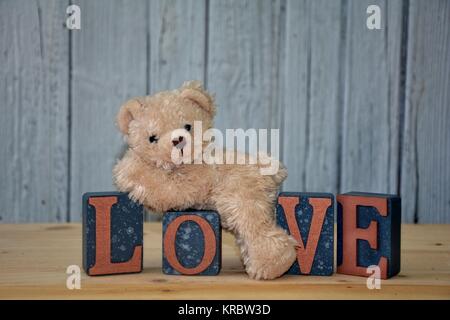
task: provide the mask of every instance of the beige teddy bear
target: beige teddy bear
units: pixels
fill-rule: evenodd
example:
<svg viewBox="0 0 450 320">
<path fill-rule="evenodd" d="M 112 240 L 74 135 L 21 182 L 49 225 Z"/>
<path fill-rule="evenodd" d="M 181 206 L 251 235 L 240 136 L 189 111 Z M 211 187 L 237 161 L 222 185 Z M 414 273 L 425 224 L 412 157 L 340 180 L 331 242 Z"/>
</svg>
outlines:
<svg viewBox="0 0 450 320">
<path fill-rule="evenodd" d="M 119 160 L 113 171 L 115 183 L 120 191 L 129 193 L 131 198 L 141 203 L 152 211 L 163 212 L 170 210 L 183 210 L 189 208 L 216 210 L 220 215 L 223 228 L 234 233 L 241 252 L 241 257 L 249 276 L 256 279 L 272 279 L 280 276 L 287 271 L 296 259 L 296 241 L 277 225 L 274 216 L 274 206 L 279 185 L 287 176 L 286 170 L 280 163 L 278 171 L 272 175 L 261 175 L 262 164 L 208 164 L 204 161 L 197 161 L 201 155 L 195 152 L 193 140 L 187 139 L 195 135 L 195 130 L 205 131 L 213 126 L 213 120 L 216 110 L 212 97 L 204 90 L 199 82 L 190 81 L 177 90 L 160 92 L 155 95 L 131 99 L 122 106 L 117 116 L 117 125 L 126 138 L 129 148 L 123 158 Z M 174 161 L 174 152 L 180 154 L 183 161 Z M 184 154 L 192 154 L 192 161 L 185 161 Z M 194 121 L 201 121 L 201 126 L 194 129 Z M 204 148 L 209 142 L 201 142 Z"/>
</svg>

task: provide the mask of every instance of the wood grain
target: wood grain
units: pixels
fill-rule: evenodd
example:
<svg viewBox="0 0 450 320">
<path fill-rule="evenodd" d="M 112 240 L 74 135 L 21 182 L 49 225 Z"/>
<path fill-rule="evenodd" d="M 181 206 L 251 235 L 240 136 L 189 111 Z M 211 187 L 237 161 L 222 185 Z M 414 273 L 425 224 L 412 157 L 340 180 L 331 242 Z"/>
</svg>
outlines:
<svg viewBox="0 0 450 320">
<path fill-rule="evenodd" d="M 450 221 L 450 94 L 450 3 L 446 1 L 438 1 L 434 0 L 426 3 L 419 1 L 410 1 L 409 18 L 406 100 L 405 107 L 404 140 L 402 147 L 403 159 L 402 163 L 401 186 L 404 212 L 409 213 L 408 221 L 415 221 L 419 223 L 442 223 Z"/>
<path fill-rule="evenodd" d="M 224 131 L 227 128 L 260 129 L 279 128 L 280 108 L 278 90 L 280 51 L 282 19 L 284 14 L 281 1 L 264 1 L 234 0 L 232 1 L 213 1 L 209 2 L 207 77 L 206 81 L 209 90 L 216 93 L 216 100 L 218 107 L 218 114 L 216 118 L 216 127 Z"/>
<path fill-rule="evenodd" d="M 342 124 L 340 192 L 355 191 L 390 193 L 396 193 L 398 188 L 398 169 L 399 123 L 400 101 L 398 96 L 400 89 L 400 66 L 402 35 L 402 1 L 373 1 L 349 1 L 347 9 L 345 64 L 345 71 L 344 76 L 345 86 Z M 367 14 L 365 9 L 372 4 L 377 5 L 381 8 L 382 22 L 382 30 L 369 30 L 366 25 Z"/>
<path fill-rule="evenodd" d="M 32 2 L 19 0 L 0 2 L 0 176 L 0 201 L 5 209 L 0 215 L 0 222 L 55 222 L 76 221 L 80 219 L 82 193 L 90 191 L 113 190 L 111 169 L 125 146 L 113 122 L 119 106 L 130 97 L 178 87 L 185 79 L 203 80 L 209 90 L 216 93 L 218 107 L 217 128 L 280 128 L 280 156 L 290 171 L 283 190 L 343 192 L 353 190 L 398 193 L 402 196 L 404 222 L 435 223 L 450 222 L 450 134 L 449 83 L 449 1 L 387 0 L 257 0 L 194 0 L 78 1 L 81 11 L 81 30 L 69 31 L 63 26 L 69 1 L 41 0 Z M 382 30 L 370 30 L 366 28 L 367 5 L 380 5 Z"/>
<path fill-rule="evenodd" d="M 147 75 L 147 26 L 146 3 L 142 1 L 124 2 L 125 1 L 99 1 L 79 1 L 82 12 L 81 30 L 72 33 L 71 125 L 71 138 L 70 217 L 70 221 L 80 221 L 81 197 L 84 192 L 114 190 L 112 183 L 112 168 L 124 147 L 121 135 L 115 126 L 115 117 L 122 103 L 131 97 L 144 95 L 146 91 Z"/>
<path fill-rule="evenodd" d="M 95 277 L 89 277 L 83 273 L 81 279 L 81 290 L 67 290 L 66 285 L 66 268 L 70 265 L 81 265 L 81 226 L 77 224 L 68 224 L 0 225 L 0 242 L 2 246 L 0 250 L 0 299 L 197 299 L 450 299 L 450 225 L 403 225 L 402 230 L 402 270 L 399 276 L 381 282 L 381 290 L 368 290 L 366 286 L 366 278 L 334 274 L 329 277 L 299 276 L 287 276 L 271 281 L 262 281 L 250 280 L 243 271 L 233 237 L 227 233 L 223 236 L 223 266 L 220 275 L 211 277 L 163 275 L 161 268 L 161 223 L 147 223 L 144 227 L 144 269 L 142 273 L 136 274 Z"/>
<path fill-rule="evenodd" d="M 283 119 L 283 160 L 288 169 L 288 178 L 284 184 L 283 189 L 287 191 L 301 190 L 308 191 L 337 192 L 339 166 L 338 162 L 339 148 L 338 141 L 339 121 L 339 91 L 341 87 L 339 76 L 340 72 L 342 20 L 342 5 L 340 1 L 288 1 L 286 11 L 286 46 L 284 59 L 282 67 L 282 87 L 283 107 L 281 111 Z"/>
<path fill-rule="evenodd" d="M 151 93 L 165 90 L 178 88 L 184 81 L 196 79 L 204 82 L 205 67 L 206 63 L 205 59 L 206 25 L 206 0 L 159 0 L 153 1 L 148 1 L 149 9 L 149 17 L 148 21 L 149 25 L 148 33 L 149 37 L 149 84 Z"/>
<path fill-rule="evenodd" d="M 1 113 L 0 120 L 0 202 L 3 210 L 0 216 L 0 222 L 41 222 L 45 221 L 62 222 L 66 221 L 68 174 L 67 166 L 68 158 L 68 31 L 62 26 L 65 19 L 65 11 L 68 1 L 0 1 L 0 102 Z"/>
</svg>

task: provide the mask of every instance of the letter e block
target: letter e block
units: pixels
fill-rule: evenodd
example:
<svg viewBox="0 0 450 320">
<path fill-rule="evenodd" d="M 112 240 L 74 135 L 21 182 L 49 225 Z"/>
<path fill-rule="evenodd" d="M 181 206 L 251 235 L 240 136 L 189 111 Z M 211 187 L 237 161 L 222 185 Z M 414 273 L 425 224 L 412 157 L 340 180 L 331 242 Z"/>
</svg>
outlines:
<svg viewBox="0 0 450 320">
<path fill-rule="evenodd" d="M 164 214 L 163 221 L 163 271 L 165 274 L 178 275 L 217 275 L 221 267 L 221 232 L 220 217 L 218 213 L 213 211 L 188 211 L 178 212 L 172 211 Z"/>
<path fill-rule="evenodd" d="M 98 275 L 129 273 L 142 272 L 143 254 L 143 206 L 136 203 L 129 199 L 127 193 L 113 192 L 96 192 L 94 193 L 85 193 L 82 200 L 83 204 L 83 267 L 86 273 L 91 276 Z"/>
<path fill-rule="evenodd" d="M 399 273 L 400 269 L 400 242 L 401 220 L 401 198 L 395 195 L 352 192 L 337 196 L 337 273 L 368 277 L 367 268 L 372 265 L 379 265 L 382 279 L 387 279 Z"/>
<path fill-rule="evenodd" d="M 283 192 L 278 196 L 277 213 L 277 223 L 296 239 L 299 244 L 297 251 L 297 260 L 287 272 L 289 274 L 295 274 L 328 276 L 333 273 L 334 255 L 334 198 L 332 194 L 326 193 L 305 193 Z"/>
</svg>

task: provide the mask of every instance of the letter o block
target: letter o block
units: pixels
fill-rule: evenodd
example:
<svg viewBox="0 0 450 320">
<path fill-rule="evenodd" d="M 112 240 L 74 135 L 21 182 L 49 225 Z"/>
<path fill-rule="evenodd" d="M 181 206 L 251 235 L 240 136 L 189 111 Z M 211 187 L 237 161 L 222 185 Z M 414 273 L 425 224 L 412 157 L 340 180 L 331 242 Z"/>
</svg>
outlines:
<svg viewBox="0 0 450 320">
<path fill-rule="evenodd" d="M 221 232 L 220 217 L 218 213 L 213 211 L 181 211 L 183 212 L 172 211 L 164 214 L 163 221 L 163 273 L 173 275 L 216 275 L 220 272 L 221 264 Z"/>
</svg>

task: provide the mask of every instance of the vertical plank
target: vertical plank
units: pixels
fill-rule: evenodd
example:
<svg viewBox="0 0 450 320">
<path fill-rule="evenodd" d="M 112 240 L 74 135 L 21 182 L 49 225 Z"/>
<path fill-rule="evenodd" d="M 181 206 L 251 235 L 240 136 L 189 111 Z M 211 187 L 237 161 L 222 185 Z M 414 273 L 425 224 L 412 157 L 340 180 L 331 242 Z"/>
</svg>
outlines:
<svg viewBox="0 0 450 320">
<path fill-rule="evenodd" d="M 81 30 L 72 33 L 72 53 L 71 120 L 72 120 L 71 149 L 70 221 L 80 221 L 81 197 L 84 192 L 114 189 L 112 182 L 112 169 L 123 148 L 123 141 L 114 124 L 116 114 L 121 104 L 129 98 L 146 94 L 147 70 L 147 4 L 143 1 L 132 1 L 134 2 L 97 0 L 98 1 L 80 1 L 81 15 Z"/>
<path fill-rule="evenodd" d="M 207 11 L 206 0 L 149 0 L 148 43 L 149 47 L 148 66 L 149 93 L 153 94 L 159 91 L 178 88 L 186 80 L 199 80 L 205 82 L 206 54 L 206 27 Z M 161 220 L 161 216 L 147 211 L 145 219 L 151 221 Z"/>
<path fill-rule="evenodd" d="M 282 95 L 285 99 L 283 107 L 284 127 L 283 133 L 284 149 L 284 161 L 288 169 L 289 174 L 284 186 L 284 190 L 336 192 L 338 181 L 338 136 L 340 96 L 339 92 L 341 88 L 339 74 L 341 63 L 341 33 L 342 5 L 340 1 L 300 1 L 292 0 L 287 2 L 286 33 L 286 52 L 283 67 L 283 88 Z"/>
<path fill-rule="evenodd" d="M 282 40 L 282 35 L 280 31 L 283 16 L 282 7 L 283 1 L 268 1 L 235 0 L 231 1 L 213 1 L 209 3 L 207 84 L 209 90 L 216 93 L 216 101 L 218 105 L 218 111 L 216 127 L 222 130 L 229 128 L 279 128 L 280 124 L 279 112 L 280 106 L 278 98 L 280 51 L 280 44 Z"/>
<path fill-rule="evenodd" d="M 67 123 L 68 101 L 68 31 L 62 26 L 66 18 L 65 10 L 69 1 L 0 1 L 0 106 L 1 110 L 0 125 L 0 201 L 2 208 L 0 215 L 0 222 L 66 222 L 68 173 L 67 168 L 67 151 L 68 127 Z"/>
<path fill-rule="evenodd" d="M 450 93 L 450 2 L 445 0 L 422 1 L 410 0 L 409 17 L 407 75 L 405 121 L 405 126 L 402 150 L 402 160 L 401 188 L 404 208 L 403 212 L 407 213 L 409 222 L 413 220 L 419 223 L 450 223 Z"/>
<path fill-rule="evenodd" d="M 197 80 L 204 81 L 205 65 L 205 43 L 206 37 L 205 33 L 206 13 L 206 9 L 205 0 L 153 0 L 149 2 L 149 28 L 148 32 L 150 39 L 150 55 L 149 53 L 150 72 L 149 76 L 150 82 L 150 92 L 153 93 L 163 90 L 174 89 L 178 87 L 186 80 Z"/>
<path fill-rule="evenodd" d="M 342 141 L 340 187 L 341 192 L 353 190 L 357 191 L 397 193 L 398 187 L 398 169 L 400 84 L 402 29 L 402 1 L 395 1 L 354 0 L 348 2 L 348 14 L 346 31 L 345 72 L 344 76 L 345 86 L 344 108 L 342 122 Z M 381 30 L 369 30 L 366 25 L 367 14 L 366 10 L 369 5 L 378 5 L 381 9 Z"/>
</svg>

